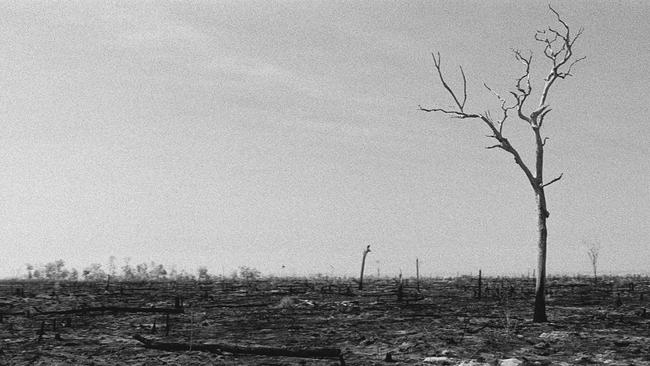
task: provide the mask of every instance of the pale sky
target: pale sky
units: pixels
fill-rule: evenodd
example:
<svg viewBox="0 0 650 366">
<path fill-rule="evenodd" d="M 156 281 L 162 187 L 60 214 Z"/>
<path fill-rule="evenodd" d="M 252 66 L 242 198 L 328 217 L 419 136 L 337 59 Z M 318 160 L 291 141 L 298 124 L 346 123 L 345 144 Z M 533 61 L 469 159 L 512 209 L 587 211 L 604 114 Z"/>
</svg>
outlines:
<svg viewBox="0 0 650 366">
<path fill-rule="evenodd" d="M 424 275 L 484 272 L 489 275 L 526 273 L 536 266 L 536 219 L 534 195 L 522 172 L 505 152 L 483 149 L 491 143 L 481 123 L 417 111 L 418 105 L 448 107 L 452 102 L 435 77 L 430 52 L 440 52 L 450 83 L 459 87 L 458 64 L 462 64 L 468 77 L 470 111 L 498 110 L 498 102 L 483 87 L 483 81 L 506 96 L 522 70 L 510 50 L 534 51 L 532 87 L 538 92 L 548 66 L 534 37 L 535 30 L 557 24 L 543 1 L 310 1 L 278 2 L 266 1 L 0 2 L 0 118 L 4 127 L 0 136 L 0 277 L 24 272 L 24 263 L 44 263 L 59 259 L 79 269 L 93 262 L 106 263 L 110 255 L 136 263 L 153 261 L 189 271 L 205 265 L 214 274 L 228 273 L 245 264 L 268 274 L 316 274 L 357 275 L 364 246 L 371 244 L 367 273 L 412 275 L 417 257 Z M 650 268 L 650 122 L 645 110 L 650 102 L 650 5 L 643 1 L 552 1 L 572 29 L 585 28 L 574 48 L 576 55 L 588 57 L 574 68 L 575 77 L 557 82 L 549 100 L 553 110 L 545 122 L 547 181 L 563 172 L 565 178 L 547 188 L 549 219 L 548 273 L 589 273 L 590 265 L 582 240 L 601 242 L 601 272 L 648 272 Z M 529 128 L 513 117 L 505 132 L 529 163 L 533 153 Z"/>
</svg>

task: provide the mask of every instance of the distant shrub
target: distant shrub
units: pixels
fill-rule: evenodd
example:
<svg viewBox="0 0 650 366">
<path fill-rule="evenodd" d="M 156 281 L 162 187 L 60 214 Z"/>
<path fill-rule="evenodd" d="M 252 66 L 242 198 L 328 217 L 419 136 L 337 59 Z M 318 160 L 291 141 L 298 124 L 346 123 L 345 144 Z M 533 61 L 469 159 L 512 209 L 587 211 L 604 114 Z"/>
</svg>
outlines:
<svg viewBox="0 0 650 366">
<path fill-rule="evenodd" d="M 203 266 L 202 266 L 198 268 L 198 280 L 202 281 L 209 280 L 210 278 L 210 274 L 209 276 L 207 267 Z"/>
<path fill-rule="evenodd" d="M 102 268 L 101 264 L 97 263 L 94 263 L 89 266 L 83 269 L 82 274 L 83 279 L 87 281 L 102 281 L 107 279 L 107 275 Z"/>
<path fill-rule="evenodd" d="M 254 268 L 246 266 L 240 266 L 239 269 L 239 277 L 243 279 L 248 282 L 258 280 L 261 276 L 261 272 L 258 270 Z"/>
<path fill-rule="evenodd" d="M 69 271 L 65 267 L 65 262 L 60 259 L 46 264 L 45 265 L 44 273 L 46 279 L 51 280 L 63 280 L 68 277 Z"/>
<path fill-rule="evenodd" d="M 61 259 L 55 261 L 47 263 L 38 267 L 31 264 L 26 264 L 27 274 L 27 278 L 31 280 L 32 279 L 40 280 L 42 279 L 59 281 L 60 280 L 66 280 L 70 279 L 71 272 L 65 268 L 65 262 Z"/>
</svg>

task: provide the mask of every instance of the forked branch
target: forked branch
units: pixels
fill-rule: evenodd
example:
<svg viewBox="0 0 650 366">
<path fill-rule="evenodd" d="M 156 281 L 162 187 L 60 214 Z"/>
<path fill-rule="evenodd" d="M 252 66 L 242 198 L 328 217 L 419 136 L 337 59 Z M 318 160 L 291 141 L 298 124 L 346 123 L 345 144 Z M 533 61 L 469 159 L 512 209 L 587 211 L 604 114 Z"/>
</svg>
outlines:
<svg viewBox="0 0 650 366">
<path fill-rule="evenodd" d="M 462 102 L 449 86 L 444 78 L 440 65 L 440 55 L 436 58 L 435 54 L 432 54 L 436 71 L 443 86 L 454 100 L 458 109 L 448 109 L 435 107 L 431 108 L 426 108 L 418 106 L 421 111 L 443 113 L 453 118 L 464 119 L 480 119 L 493 133 L 487 137 L 497 140 L 497 144 L 487 147 L 488 149 L 499 148 L 511 154 L 514 158 L 515 162 L 523 170 L 532 186 L 535 187 L 537 183 L 534 176 L 521 157 L 519 153 L 503 135 L 503 125 L 508 116 L 508 112 L 513 109 L 520 107 L 521 100 L 516 93 L 516 103 L 511 106 L 506 106 L 506 101 L 497 93 L 485 85 L 487 89 L 494 93 L 501 102 L 501 107 L 503 114 L 502 120 L 494 121 L 488 111 L 483 114 L 470 113 L 464 112 L 464 106 L 467 98 L 466 91 L 466 79 L 461 67 L 461 71 L 463 78 L 463 97 Z M 530 93 L 530 88 L 528 83 L 523 83 L 524 76 L 520 81 L 522 93 L 525 94 L 524 100 Z"/>
<path fill-rule="evenodd" d="M 467 98 L 467 84 L 465 75 L 462 66 L 459 66 L 463 81 L 463 98 L 461 102 L 444 79 L 441 69 L 441 58 L 440 53 L 437 54 L 438 58 L 436 60 L 436 55 L 432 53 L 433 61 L 434 61 L 434 65 L 438 73 L 440 79 L 445 89 L 447 90 L 454 100 L 459 110 L 459 111 L 463 112 L 464 108 Z"/>
<path fill-rule="evenodd" d="M 545 45 L 544 51 L 544 55 L 552 61 L 552 67 L 545 79 L 545 83 L 540 98 L 539 107 L 545 105 L 549 91 L 554 82 L 559 78 L 563 79 L 569 76 L 572 76 L 571 72 L 574 65 L 587 57 L 582 57 L 569 62 L 573 55 L 573 45 L 583 32 L 583 28 L 579 29 L 575 36 L 571 35 L 570 28 L 560 16 L 558 12 L 549 5 L 549 9 L 555 14 L 557 20 L 562 26 L 561 31 L 551 27 L 541 31 L 536 32 L 535 39 Z"/>
<path fill-rule="evenodd" d="M 501 120 L 494 121 L 498 127 L 499 133 L 503 133 L 503 127 L 505 122 L 508 117 L 508 112 L 513 109 L 517 108 L 519 105 L 519 100 L 516 100 L 512 106 L 506 106 L 506 100 L 498 93 L 492 89 L 485 83 L 484 84 L 485 88 L 489 91 L 494 94 L 496 98 L 501 102 L 500 107 L 502 111 L 502 116 Z M 490 118 L 489 110 L 486 114 L 486 117 Z"/>
<path fill-rule="evenodd" d="M 523 75 L 517 79 L 515 84 L 517 91 L 510 93 L 517 99 L 517 113 L 519 118 L 531 124 L 531 119 L 523 113 L 523 108 L 526 101 L 532 91 L 532 87 L 530 83 L 530 68 L 532 60 L 532 51 L 527 58 L 523 56 L 519 50 L 513 49 L 516 60 L 520 61 L 525 67 Z"/>
<path fill-rule="evenodd" d="M 443 113 L 453 118 L 462 119 L 479 119 L 490 129 L 491 133 L 488 137 L 495 139 L 496 143 L 485 148 L 490 149 L 501 149 L 511 154 L 525 174 L 534 190 L 537 191 L 561 179 L 561 175 L 543 185 L 543 148 L 548 138 L 541 138 L 540 131 L 545 118 L 552 109 L 546 102 L 550 90 L 554 82 L 559 78 L 570 76 L 572 67 L 584 57 L 571 62 L 573 54 L 573 45 L 582 33 L 582 28 L 573 36 L 568 25 L 553 8 L 549 7 L 561 25 L 558 29 L 550 27 L 546 30 L 537 32 L 535 39 L 544 44 L 544 56 L 552 61 L 552 68 L 544 80 L 539 104 L 529 113 L 524 112 L 524 108 L 533 90 L 530 80 L 532 59 L 532 52 L 528 55 L 524 55 L 521 51 L 513 49 L 515 59 L 524 65 L 524 72 L 515 80 L 515 90 L 509 93 L 516 99 L 512 105 L 508 105 L 507 100 L 485 83 L 485 88 L 497 97 L 500 103 L 501 114 L 499 118 L 493 118 L 489 111 L 480 114 L 465 112 L 465 105 L 467 98 L 467 81 L 462 67 L 460 68 L 462 77 L 463 87 L 462 97 L 453 91 L 445 79 L 441 69 L 441 57 L 439 53 L 432 55 L 437 74 L 442 85 L 455 102 L 456 106 L 451 108 L 426 108 L 419 106 L 421 111 Z M 536 156 L 534 173 L 523 161 L 519 153 L 503 134 L 503 127 L 512 110 L 516 111 L 518 117 L 529 124 L 536 136 Z"/>
</svg>

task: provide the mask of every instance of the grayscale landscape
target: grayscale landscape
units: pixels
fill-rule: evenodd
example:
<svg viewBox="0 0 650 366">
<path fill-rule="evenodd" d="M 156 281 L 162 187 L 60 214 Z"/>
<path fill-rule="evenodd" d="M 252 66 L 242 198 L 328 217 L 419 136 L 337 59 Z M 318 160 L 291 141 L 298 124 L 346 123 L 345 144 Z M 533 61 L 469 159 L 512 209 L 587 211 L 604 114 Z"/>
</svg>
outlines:
<svg viewBox="0 0 650 366">
<path fill-rule="evenodd" d="M 650 365 L 650 133 L 644 108 L 650 99 L 649 6 L 642 2 L 566 1 L 394 1 L 248 1 L 0 2 L 0 117 L 4 126 L 0 147 L 0 365 Z"/>
</svg>

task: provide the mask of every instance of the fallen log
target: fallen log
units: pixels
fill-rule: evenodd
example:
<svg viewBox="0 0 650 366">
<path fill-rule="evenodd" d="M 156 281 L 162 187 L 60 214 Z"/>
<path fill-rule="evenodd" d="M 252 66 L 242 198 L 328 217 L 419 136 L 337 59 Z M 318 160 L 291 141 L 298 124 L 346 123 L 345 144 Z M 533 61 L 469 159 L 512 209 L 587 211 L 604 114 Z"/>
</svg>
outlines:
<svg viewBox="0 0 650 366">
<path fill-rule="evenodd" d="M 103 312 L 126 313 L 152 313 L 175 314 L 184 313 L 184 308 L 167 308 L 145 307 L 134 307 L 112 306 L 100 306 L 98 307 L 86 307 L 75 309 L 44 311 L 34 308 L 38 314 L 43 315 L 83 314 L 93 312 Z"/>
<path fill-rule="evenodd" d="M 272 347 L 256 345 L 252 345 L 246 346 L 220 343 L 200 344 L 194 344 L 174 342 L 160 342 L 148 339 L 138 334 L 132 337 L 144 344 L 144 348 L 156 349 L 168 351 L 187 351 L 191 350 L 208 352 L 220 354 L 224 352 L 235 354 L 249 354 L 269 356 L 278 356 L 323 359 L 338 359 L 341 366 L 345 365 L 341 350 L 337 348 L 311 348 L 289 347 Z"/>
<path fill-rule="evenodd" d="M 241 304 L 239 303 L 233 302 L 231 303 L 225 303 L 213 304 L 205 305 L 204 307 L 209 309 L 214 308 L 240 308 L 261 307 L 267 307 L 273 304 L 269 303 L 255 303 L 257 302 L 245 303 Z"/>
</svg>

